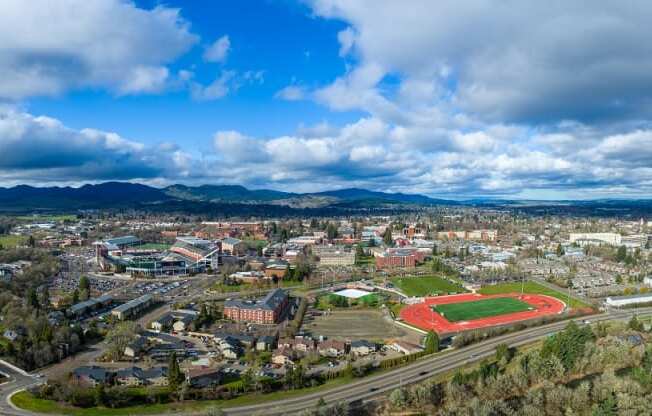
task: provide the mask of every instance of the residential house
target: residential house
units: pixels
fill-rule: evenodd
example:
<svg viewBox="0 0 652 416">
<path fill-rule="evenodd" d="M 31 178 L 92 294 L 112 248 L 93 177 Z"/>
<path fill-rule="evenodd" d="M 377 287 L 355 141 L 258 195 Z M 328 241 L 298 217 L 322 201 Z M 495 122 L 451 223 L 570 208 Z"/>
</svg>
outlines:
<svg viewBox="0 0 652 416">
<path fill-rule="evenodd" d="M 75 369 L 72 373 L 72 376 L 78 383 L 94 387 L 100 384 L 106 385 L 111 384 L 114 374 L 102 367 L 96 366 L 84 366 Z"/>
<path fill-rule="evenodd" d="M 370 342 L 365 340 L 357 340 L 351 342 L 350 349 L 352 354 L 359 356 L 365 356 L 377 351 L 377 347 L 376 344 Z"/>
<path fill-rule="evenodd" d="M 347 345 L 344 342 L 335 340 L 328 340 L 321 342 L 317 345 L 317 349 L 320 355 L 333 358 L 341 356 L 345 354 Z"/>
<path fill-rule="evenodd" d="M 202 388 L 219 385 L 223 379 L 223 375 L 220 369 L 210 368 L 198 368 L 196 369 L 191 369 L 187 370 L 186 375 L 186 381 L 191 387 L 198 388 Z"/>
</svg>

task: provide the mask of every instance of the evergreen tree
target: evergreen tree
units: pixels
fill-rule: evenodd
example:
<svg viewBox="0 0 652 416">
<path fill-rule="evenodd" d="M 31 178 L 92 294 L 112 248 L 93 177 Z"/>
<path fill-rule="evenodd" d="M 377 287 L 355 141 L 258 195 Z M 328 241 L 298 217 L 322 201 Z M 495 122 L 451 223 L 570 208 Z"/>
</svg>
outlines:
<svg viewBox="0 0 652 416">
<path fill-rule="evenodd" d="M 172 352 L 169 358 L 168 369 L 168 385 L 174 390 L 183 382 L 184 378 L 183 374 L 180 369 L 177 358 L 176 352 Z"/>
<path fill-rule="evenodd" d="M 385 231 L 383 235 L 383 241 L 386 246 L 391 246 L 393 245 L 393 241 L 391 228 L 392 227 L 388 226 Z"/>
<path fill-rule="evenodd" d="M 440 342 L 439 337 L 437 333 L 431 330 L 426 336 L 424 344 L 425 350 L 427 354 L 435 353 L 435 352 L 439 351 L 439 346 Z"/>
<path fill-rule="evenodd" d="M 623 245 L 619 247 L 616 254 L 616 261 L 619 262 L 623 262 L 626 260 L 627 256 L 627 251 L 625 246 Z"/>
</svg>

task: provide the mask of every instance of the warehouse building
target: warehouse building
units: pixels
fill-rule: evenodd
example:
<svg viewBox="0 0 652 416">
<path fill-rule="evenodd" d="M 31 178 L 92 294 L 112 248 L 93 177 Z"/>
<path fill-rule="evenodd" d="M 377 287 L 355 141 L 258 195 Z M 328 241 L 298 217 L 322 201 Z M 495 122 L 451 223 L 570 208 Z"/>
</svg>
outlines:
<svg viewBox="0 0 652 416">
<path fill-rule="evenodd" d="M 646 293 L 648 294 L 643 294 L 627 296 L 616 296 L 606 297 L 605 304 L 612 307 L 623 307 L 644 304 L 652 304 L 652 293 Z"/>
</svg>

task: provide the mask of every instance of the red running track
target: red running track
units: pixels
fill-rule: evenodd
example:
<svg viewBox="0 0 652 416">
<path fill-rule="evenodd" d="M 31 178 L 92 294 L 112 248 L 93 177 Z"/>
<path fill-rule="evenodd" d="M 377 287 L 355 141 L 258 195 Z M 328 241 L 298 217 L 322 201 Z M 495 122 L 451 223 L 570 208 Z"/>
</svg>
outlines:
<svg viewBox="0 0 652 416">
<path fill-rule="evenodd" d="M 409 324 L 424 330 L 434 330 L 439 334 L 447 334 L 508 324 L 532 319 L 547 315 L 560 314 L 565 308 L 565 303 L 555 298 L 546 295 L 524 294 L 504 294 L 487 296 L 478 294 L 460 294 L 455 295 L 425 298 L 424 302 L 404 307 L 400 313 L 400 317 Z M 431 305 L 436 305 L 475 301 L 498 297 L 511 297 L 516 298 L 533 306 L 534 310 L 513 313 L 466 321 L 450 322 L 436 312 L 432 310 Z"/>
</svg>

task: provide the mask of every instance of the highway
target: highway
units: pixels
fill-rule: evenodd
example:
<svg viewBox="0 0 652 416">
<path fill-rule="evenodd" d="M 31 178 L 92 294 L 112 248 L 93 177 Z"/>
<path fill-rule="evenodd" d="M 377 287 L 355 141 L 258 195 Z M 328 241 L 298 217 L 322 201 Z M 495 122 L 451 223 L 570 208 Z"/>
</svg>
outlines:
<svg viewBox="0 0 652 416">
<path fill-rule="evenodd" d="M 415 383 L 493 355 L 498 344 L 505 343 L 513 347 L 521 346 L 544 338 L 561 330 L 567 325 L 569 321 L 562 321 L 493 338 L 486 341 L 419 360 L 409 365 L 375 375 L 369 376 L 345 385 L 330 389 L 286 399 L 262 404 L 229 408 L 224 409 L 227 416 L 242 416 L 254 414 L 260 412 L 268 416 L 293 414 L 306 409 L 315 408 L 321 397 L 328 405 L 343 401 L 348 403 L 368 400 L 380 395 L 385 395 L 397 387 Z M 609 320 L 628 319 L 635 314 L 639 316 L 652 315 L 652 307 L 629 311 L 619 311 L 577 319 L 577 323 L 587 319 L 592 323 Z"/>
</svg>

